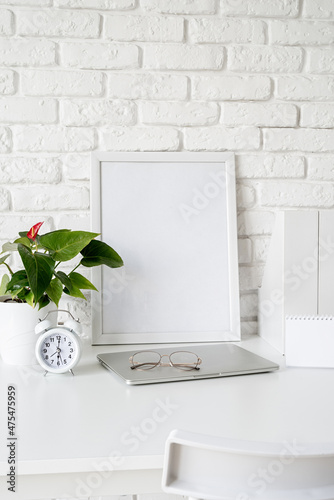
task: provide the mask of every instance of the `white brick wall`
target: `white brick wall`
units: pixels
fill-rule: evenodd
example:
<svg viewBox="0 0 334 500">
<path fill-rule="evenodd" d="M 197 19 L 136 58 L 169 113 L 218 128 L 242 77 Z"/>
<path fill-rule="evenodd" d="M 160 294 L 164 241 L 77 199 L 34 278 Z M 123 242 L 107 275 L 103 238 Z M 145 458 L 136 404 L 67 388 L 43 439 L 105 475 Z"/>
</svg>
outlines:
<svg viewBox="0 0 334 500">
<path fill-rule="evenodd" d="M 20 74 L 22 93 L 27 96 L 57 96 L 61 97 L 72 96 L 101 96 L 104 91 L 104 82 L 105 78 L 103 74 L 98 72 L 76 71 L 44 70 L 22 70 Z"/>
<path fill-rule="evenodd" d="M 13 226 L 23 230 L 26 219 L 29 225 L 43 217 L 48 220 L 49 227 L 88 227 L 89 205 L 89 153 L 96 149 L 128 151 L 231 151 L 236 152 L 242 329 L 244 335 L 256 332 L 257 287 L 261 281 L 276 210 L 287 207 L 334 208 L 334 53 L 334 0 L 0 0 L 0 241 L 13 237 Z"/>
<path fill-rule="evenodd" d="M 184 35 L 184 19 L 180 17 L 161 17 L 144 15 L 140 16 L 135 16 L 131 15 L 123 16 L 113 15 L 115 16 L 106 16 L 104 32 L 105 37 L 112 40 L 125 41 L 164 42 L 182 42 Z"/>
</svg>

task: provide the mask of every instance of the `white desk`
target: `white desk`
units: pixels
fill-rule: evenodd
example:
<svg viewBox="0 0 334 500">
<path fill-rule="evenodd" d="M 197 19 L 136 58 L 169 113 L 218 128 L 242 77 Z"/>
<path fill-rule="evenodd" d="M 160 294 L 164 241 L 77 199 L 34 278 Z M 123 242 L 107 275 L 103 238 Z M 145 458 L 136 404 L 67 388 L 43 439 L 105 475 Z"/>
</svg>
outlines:
<svg viewBox="0 0 334 500">
<path fill-rule="evenodd" d="M 7 438 L 7 385 L 15 385 L 17 394 L 17 492 L 14 500 L 24 500 L 48 498 L 85 497 L 103 495 L 158 492 L 160 485 L 165 441 L 170 431 L 175 428 L 221 436 L 257 441 L 279 442 L 283 446 L 301 446 L 305 443 L 315 443 L 334 451 L 334 369 L 286 369 L 282 358 L 261 339 L 253 338 L 239 345 L 282 364 L 278 372 L 216 379 L 136 386 L 128 386 L 117 376 L 103 368 L 96 360 L 96 354 L 102 352 L 128 350 L 129 346 L 87 346 L 86 352 L 73 377 L 69 374 L 43 377 L 43 373 L 36 368 L 22 369 L 0 363 L 1 404 L 0 429 L 0 496 L 2 500 L 12 499 L 15 495 L 7 490 L 8 457 Z"/>
</svg>

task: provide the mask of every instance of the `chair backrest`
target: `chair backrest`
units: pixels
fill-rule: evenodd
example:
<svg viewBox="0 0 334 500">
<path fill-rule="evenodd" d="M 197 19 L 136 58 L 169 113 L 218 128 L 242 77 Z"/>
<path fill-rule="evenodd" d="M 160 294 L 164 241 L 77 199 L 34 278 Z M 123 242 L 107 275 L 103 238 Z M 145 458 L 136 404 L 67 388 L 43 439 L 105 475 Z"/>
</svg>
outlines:
<svg viewBox="0 0 334 500">
<path fill-rule="evenodd" d="M 250 500 L 254 499 L 277 500 L 300 500 L 310 498 L 314 500 L 334 499 L 334 444 L 304 444 L 294 440 L 278 443 L 266 443 L 226 439 L 176 430 L 169 435 L 166 444 L 162 483 L 162 490 L 171 494 L 185 495 L 193 498 L 211 500 Z"/>
</svg>

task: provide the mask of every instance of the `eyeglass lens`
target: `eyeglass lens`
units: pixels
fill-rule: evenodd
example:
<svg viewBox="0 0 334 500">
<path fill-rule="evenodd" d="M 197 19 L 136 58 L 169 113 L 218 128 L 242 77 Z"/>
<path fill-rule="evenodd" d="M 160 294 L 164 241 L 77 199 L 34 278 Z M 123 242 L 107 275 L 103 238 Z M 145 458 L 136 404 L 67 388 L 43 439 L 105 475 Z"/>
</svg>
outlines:
<svg viewBox="0 0 334 500">
<path fill-rule="evenodd" d="M 172 353 L 169 358 L 172 365 L 177 368 L 184 370 L 191 370 L 196 369 L 199 363 L 199 359 L 197 355 L 195 353 L 186 351 L 177 351 L 173 353 Z"/>
<path fill-rule="evenodd" d="M 161 358 L 160 354 L 154 351 L 142 351 L 136 353 L 130 358 L 130 362 L 132 362 L 132 368 L 139 368 L 142 370 L 148 370 L 153 368 L 159 365 Z"/>
</svg>

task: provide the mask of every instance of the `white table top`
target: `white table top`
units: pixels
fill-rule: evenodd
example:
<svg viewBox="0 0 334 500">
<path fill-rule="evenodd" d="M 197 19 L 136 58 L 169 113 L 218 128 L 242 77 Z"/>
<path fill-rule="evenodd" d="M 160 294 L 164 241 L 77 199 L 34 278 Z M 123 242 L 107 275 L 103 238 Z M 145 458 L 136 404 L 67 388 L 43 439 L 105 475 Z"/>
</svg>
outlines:
<svg viewBox="0 0 334 500">
<path fill-rule="evenodd" d="M 334 369 L 314 369 L 284 368 L 284 358 L 257 336 L 238 344 L 243 347 L 280 364 L 280 370 L 271 373 L 139 386 L 128 386 L 116 375 L 103 368 L 96 359 L 96 353 L 130 350 L 132 346 L 86 346 L 84 355 L 73 376 L 69 374 L 43 376 L 42 369 L 10 366 L 0 362 L 1 406 L 5 409 L 7 385 L 16 386 L 17 402 L 18 474 L 72 473 L 103 469 L 102 463 L 105 457 L 116 456 L 115 465 L 119 469 L 161 469 L 165 441 L 170 431 L 175 428 L 208 434 L 255 441 L 283 443 L 314 443 L 334 450 Z M 7 411 L 0 411 L 0 477 L 8 473 L 6 440 L 7 436 Z"/>
</svg>

